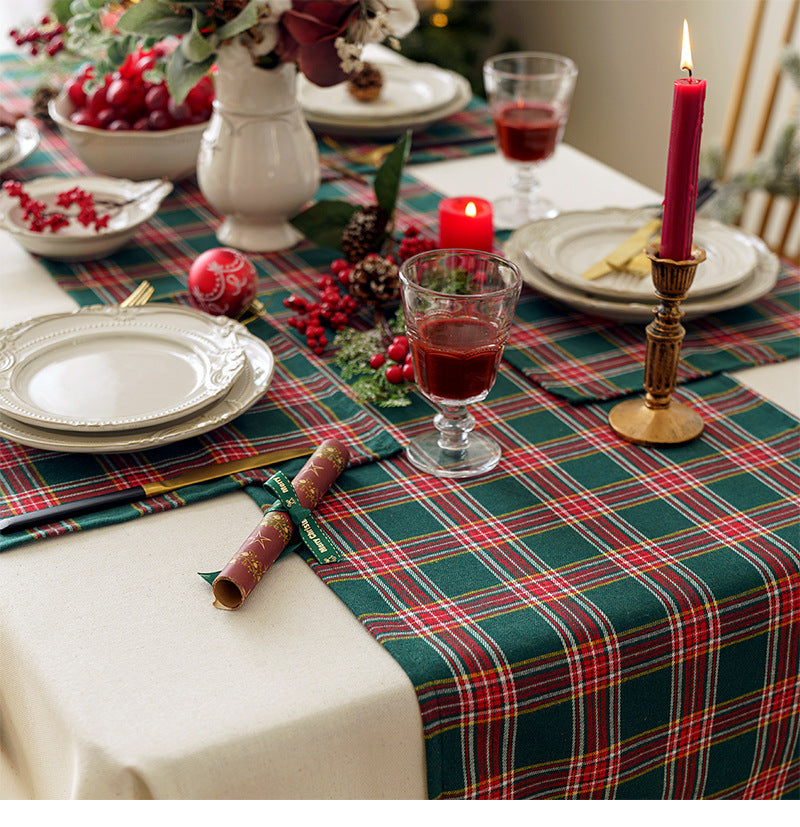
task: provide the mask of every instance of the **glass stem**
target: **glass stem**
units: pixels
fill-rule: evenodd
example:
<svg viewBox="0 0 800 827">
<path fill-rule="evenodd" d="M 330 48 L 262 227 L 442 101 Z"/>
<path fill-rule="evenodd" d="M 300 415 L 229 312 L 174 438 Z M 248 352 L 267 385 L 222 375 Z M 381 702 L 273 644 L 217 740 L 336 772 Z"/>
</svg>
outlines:
<svg viewBox="0 0 800 827">
<path fill-rule="evenodd" d="M 529 202 L 540 185 L 538 178 L 535 173 L 535 165 L 531 164 L 517 164 L 514 169 L 514 173 L 512 177 L 511 185 L 520 201 L 525 202 Z"/>
<path fill-rule="evenodd" d="M 443 450 L 456 453 L 464 451 L 469 445 L 469 435 L 475 426 L 475 419 L 469 412 L 467 406 L 463 405 L 455 406 L 442 406 L 441 411 L 434 416 L 434 424 L 439 432 L 438 446 Z"/>
</svg>

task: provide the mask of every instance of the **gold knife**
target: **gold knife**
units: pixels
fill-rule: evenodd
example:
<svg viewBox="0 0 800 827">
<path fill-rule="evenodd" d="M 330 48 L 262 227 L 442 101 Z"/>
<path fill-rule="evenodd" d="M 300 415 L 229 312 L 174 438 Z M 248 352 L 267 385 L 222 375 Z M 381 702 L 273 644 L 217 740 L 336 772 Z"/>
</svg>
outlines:
<svg viewBox="0 0 800 827">
<path fill-rule="evenodd" d="M 652 220 L 645 225 L 641 227 L 602 260 L 593 265 L 582 274 L 582 278 L 591 280 L 617 270 L 625 270 L 627 264 L 643 250 L 651 237 L 660 229 L 662 219 L 658 218 Z"/>
<path fill-rule="evenodd" d="M 638 229 L 628 238 L 619 245 L 616 249 L 594 264 L 581 274 L 582 279 L 592 280 L 615 271 L 622 271 L 643 277 L 650 275 L 651 269 L 650 262 L 643 250 L 651 238 L 660 230 L 661 222 L 661 214 L 644 226 Z M 715 181 L 708 179 L 703 179 L 698 183 L 696 201 L 697 210 L 716 193 Z"/>
<path fill-rule="evenodd" d="M 150 482 L 104 494 L 55 505 L 0 520 L 0 535 L 69 518 L 116 505 L 138 501 L 194 484 L 209 481 L 233 474 L 312 454 L 312 445 L 291 449 L 280 449 L 245 458 L 192 469 L 174 477 L 159 481 Z"/>
</svg>

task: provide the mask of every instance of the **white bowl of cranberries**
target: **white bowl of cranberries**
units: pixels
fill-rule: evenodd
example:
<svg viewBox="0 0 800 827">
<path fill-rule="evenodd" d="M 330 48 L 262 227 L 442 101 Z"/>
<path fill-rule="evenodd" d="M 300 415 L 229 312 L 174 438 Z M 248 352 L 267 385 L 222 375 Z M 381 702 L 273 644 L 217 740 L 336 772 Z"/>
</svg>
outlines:
<svg viewBox="0 0 800 827">
<path fill-rule="evenodd" d="M 171 98 L 163 80 L 151 80 L 148 71 L 153 66 L 149 54 L 132 55 L 117 71 L 95 79 L 92 67 L 81 68 L 49 105 L 49 114 L 72 149 L 90 170 L 98 174 L 134 180 L 161 178 L 176 180 L 194 173 L 202 134 L 211 115 L 213 99 L 213 83 L 207 75 L 194 87 L 179 106 Z"/>
</svg>

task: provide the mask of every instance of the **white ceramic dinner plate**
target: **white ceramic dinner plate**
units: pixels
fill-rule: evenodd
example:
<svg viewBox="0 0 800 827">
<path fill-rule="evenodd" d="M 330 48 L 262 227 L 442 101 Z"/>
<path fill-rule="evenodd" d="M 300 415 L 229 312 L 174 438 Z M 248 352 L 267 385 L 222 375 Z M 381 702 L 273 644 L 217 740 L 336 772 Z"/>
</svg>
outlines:
<svg viewBox="0 0 800 827">
<path fill-rule="evenodd" d="M 505 247 L 505 254 L 520 267 L 524 282 L 543 295 L 587 314 L 622 322 L 647 323 L 653 319 L 653 310 L 658 303 L 653 289 L 649 302 L 607 300 L 588 293 L 573 289 L 551 278 L 533 264 L 528 255 L 524 235 L 524 227 L 510 235 Z M 753 302 L 769 292 L 776 283 L 780 264 L 777 256 L 769 250 L 761 239 L 748 233 L 742 233 L 756 252 L 756 265 L 751 274 L 742 282 L 729 290 L 700 298 L 688 298 L 680 304 L 687 320 L 734 308 Z"/>
<path fill-rule="evenodd" d="M 534 222 L 522 228 L 520 237 L 530 259 L 537 268 L 567 287 L 610 300 L 647 301 L 652 295 L 651 279 L 618 270 L 592 280 L 583 279 L 582 275 L 590 266 L 600 261 L 637 230 L 657 216 L 655 210 L 606 208 L 601 210 L 565 212 L 549 220 Z M 706 251 L 706 259 L 697 269 L 694 281 L 688 294 L 690 298 L 698 298 L 729 290 L 747 279 L 756 265 L 756 251 L 744 233 L 736 228 L 708 219 L 697 217 L 694 229 L 694 244 Z"/>
<path fill-rule="evenodd" d="M 379 97 L 374 101 L 362 102 L 351 96 L 346 82 L 325 88 L 315 85 L 302 76 L 298 77 L 297 91 L 298 99 L 305 113 L 326 117 L 359 121 L 368 121 L 376 117 L 382 118 L 412 115 L 447 106 L 456 96 L 459 89 L 454 74 L 431 65 L 420 64 L 404 65 L 389 63 L 382 64 L 374 63 L 383 75 L 383 84 Z"/>
<path fill-rule="evenodd" d="M 183 418 L 218 399 L 229 390 L 246 363 L 236 331 L 236 322 L 180 306 L 154 304 L 143 307 L 91 306 L 69 313 L 38 317 L 0 332 L 0 411 L 7 417 L 48 429 L 74 431 L 112 431 L 155 426 Z"/>
<path fill-rule="evenodd" d="M 47 176 L 24 183 L 24 190 L 32 197 L 45 203 L 48 209 L 53 209 L 58 194 L 77 187 L 93 195 L 97 215 L 110 214 L 107 226 L 98 230 L 74 220 L 57 232 L 31 230 L 25 220 L 18 199 L 0 189 L 0 227 L 12 234 L 27 251 L 51 259 L 65 261 L 85 261 L 104 257 L 124 246 L 142 224 L 153 216 L 173 187 L 169 181 L 158 179 L 135 182 L 130 180 L 97 176 L 67 177 Z M 69 214 L 77 210 L 73 207 Z"/>
<path fill-rule="evenodd" d="M 403 134 L 408 129 L 417 130 L 462 111 L 469 103 L 472 97 L 472 91 L 468 80 L 452 71 L 431 67 L 438 73 L 444 73 L 455 88 L 455 95 L 444 103 L 438 104 L 423 111 L 378 113 L 374 110 L 368 117 L 337 113 L 317 112 L 304 109 L 304 114 L 309 125 L 317 132 L 340 137 L 390 137 Z M 402 71 L 413 68 L 403 64 Z M 360 104 L 365 108 L 372 104 Z"/>
<path fill-rule="evenodd" d="M 31 121 L 24 118 L 18 121 L 8 145 L 4 148 L 8 151 L 0 156 L 0 173 L 12 168 L 26 159 L 36 150 L 40 141 L 40 134 L 35 124 Z"/>
<path fill-rule="evenodd" d="M 164 425 L 126 431 L 76 432 L 58 431 L 26 424 L 0 413 L 0 437 L 34 448 L 72 453 L 115 453 L 145 450 L 166 445 L 206 433 L 231 421 L 245 412 L 263 397 L 271 383 L 275 366 L 274 357 L 269 347 L 262 341 L 248 332 L 242 325 L 235 323 L 235 336 L 245 357 L 244 367 L 227 393 L 203 409 L 185 418 Z"/>
</svg>

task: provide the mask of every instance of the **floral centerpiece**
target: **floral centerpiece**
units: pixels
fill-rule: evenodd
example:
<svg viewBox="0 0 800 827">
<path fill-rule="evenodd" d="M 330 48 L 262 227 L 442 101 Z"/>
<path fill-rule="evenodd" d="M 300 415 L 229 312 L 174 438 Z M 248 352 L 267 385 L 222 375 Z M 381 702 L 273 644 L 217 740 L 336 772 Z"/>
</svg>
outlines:
<svg viewBox="0 0 800 827">
<path fill-rule="evenodd" d="M 296 64 L 300 72 L 317 85 L 327 87 L 343 81 L 348 74 L 359 69 L 361 50 L 366 43 L 396 40 L 411 31 L 418 21 L 418 11 L 413 0 L 140 0 L 125 7 L 117 7 L 115 25 L 120 32 L 159 40 L 176 38 L 175 47 L 167 58 L 166 77 L 172 95 L 179 102 L 216 61 L 221 47 L 234 42 L 245 48 L 255 66 L 269 71 L 283 64 Z M 82 19 L 73 19 L 71 30 L 81 29 Z M 118 4 L 104 3 L 110 13 Z"/>
<path fill-rule="evenodd" d="M 224 219 L 216 234 L 221 243 L 247 251 L 269 251 L 290 247 L 302 236 L 287 221 L 316 193 L 320 182 L 318 150 L 294 93 L 297 72 L 319 87 L 333 86 L 360 69 L 363 45 L 387 41 L 393 45 L 417 24 L 418 14 L 414 0 L 141 0 L 119 4 L 92 0 L 72 0 L 67 45 L 88 42 L 110 30 L 126 43 L 125 49 L 158 46 L 159 66 L 174 104 L 178 108 L 201 79 L 214 70 L 216 103 L 202 140 L 197 162 L 197 183 L 210 206 Z M 106 55 L 119 57 L 120 47 L 108 40 Z"/>
</svg>

